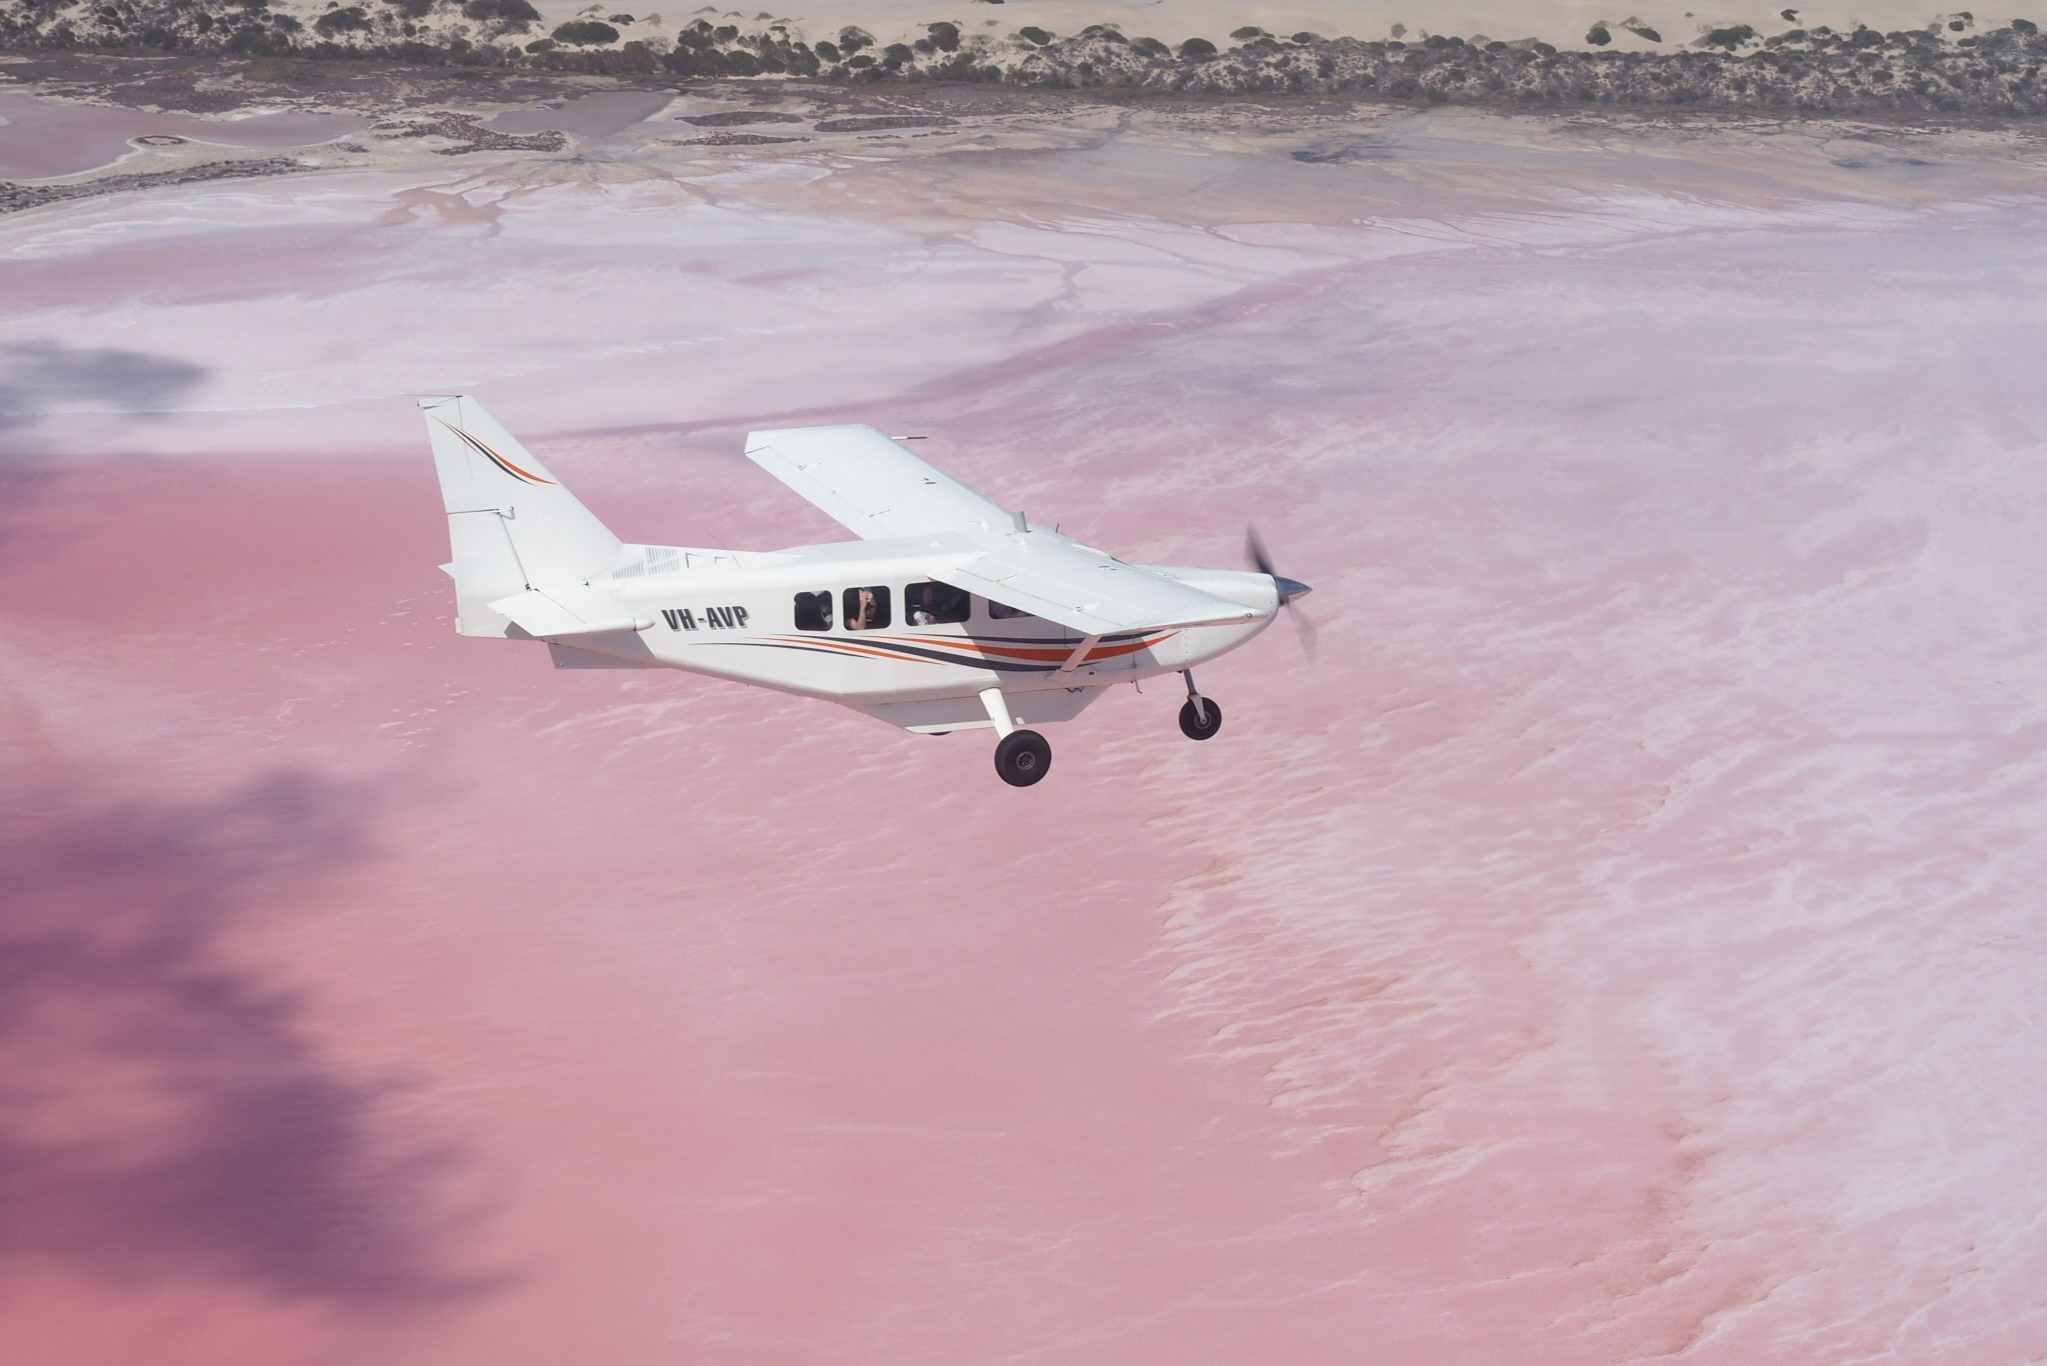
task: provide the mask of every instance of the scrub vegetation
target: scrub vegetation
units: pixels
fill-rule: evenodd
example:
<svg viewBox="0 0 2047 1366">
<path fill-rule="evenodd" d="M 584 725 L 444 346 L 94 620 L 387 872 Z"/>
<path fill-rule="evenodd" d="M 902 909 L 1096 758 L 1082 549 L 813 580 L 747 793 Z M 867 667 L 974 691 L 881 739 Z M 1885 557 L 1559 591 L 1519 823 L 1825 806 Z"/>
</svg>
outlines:
<svg viewBox="0 0 2047 1366">
<path fill-rule="evenodd" d="M 371 0 L 306 8 L 271 0 L 0 0 L 0 49 L 392 62 L 446 67 L 658 77 L 799 78 L 854 82 L 985 82 L 1046 89 L 1116 89 L 1154 93 L 1339 95 L 1428 105 L 1452 103 L 1515 107 L 1666 107 L 1800 112 L 2037 115 L 2047 111 L 2047 36 L 2024 18 L 1997 26 L 1964 13 L 1912 30 L 1797 28 L 1765 36 L 1749 25 L 1702 29 L 1690 40 L 1670 40 L 1636 20 L 1594 25 L 1584 36 L 1589 50 L 1564 51 L 1536 39 L 1506 41 L 1438 35 L 1377 41 L 1240 27 L 1220 42 L 1196 36 L 1173 46 L 1102 23 L 1065 36 L 1031 25 L 1007 34 L 969 35 L 958 22 L 933 22 L 914 40 L 883 45 L 858 27 L 811 35 L 784 21 L 748 26 L 697 19 L 669 35 L 622 13 L 581 17 L 547 30 L 529 0 Z M 1620 33 L 1653 47 L 1616 50 Z"/>
</svg>

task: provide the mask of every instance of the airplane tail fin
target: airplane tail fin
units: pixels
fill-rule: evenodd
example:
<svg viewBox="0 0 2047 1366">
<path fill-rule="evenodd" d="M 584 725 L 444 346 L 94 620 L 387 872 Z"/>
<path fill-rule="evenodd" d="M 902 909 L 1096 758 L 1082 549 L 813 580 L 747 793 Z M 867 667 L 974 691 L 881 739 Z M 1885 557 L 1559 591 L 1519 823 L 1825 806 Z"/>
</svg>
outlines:
<svg viewBox="0 0 2047 1366">
<path fill-rule="evenodd" d="M 452 559 L 443 569 L 455 580 L 460 634 L 503 637 L 513 620 L 489 604 L 529 592 L 583 581 L 609 567 L 619 555 L 622 542 L 472 398 L 452 395 L 421 400 L 449 521 Z"/>
</svg>

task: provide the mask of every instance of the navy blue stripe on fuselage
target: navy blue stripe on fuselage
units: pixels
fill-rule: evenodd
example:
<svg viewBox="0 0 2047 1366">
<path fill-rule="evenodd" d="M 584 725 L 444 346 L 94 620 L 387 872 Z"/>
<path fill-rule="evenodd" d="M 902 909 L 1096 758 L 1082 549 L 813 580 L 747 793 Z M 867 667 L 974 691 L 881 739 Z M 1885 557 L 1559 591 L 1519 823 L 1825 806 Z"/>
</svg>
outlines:
<svg viewBox="0 0 2047 1366">
<path fill-rule="evenodd" d="M 1018 661 L 970 657 L 966 658 L 898 644 L 882 646 L 858 642 L 847 642 L 859 647 L 858 651 L 765 640 L 726 639 L 697 642 L 706 645 L 750 646 L 793 650 L 831 655 L 843 659 L 889 662 L 891 657 L 897 657 L 899 662 L 933 662 L 989 671 L 1046 673 L 1056 671 L 1061 665 L 1056 662 Z M 904 655 L 915 656 L 916 660 L 898 658 Z"/>
</svg>

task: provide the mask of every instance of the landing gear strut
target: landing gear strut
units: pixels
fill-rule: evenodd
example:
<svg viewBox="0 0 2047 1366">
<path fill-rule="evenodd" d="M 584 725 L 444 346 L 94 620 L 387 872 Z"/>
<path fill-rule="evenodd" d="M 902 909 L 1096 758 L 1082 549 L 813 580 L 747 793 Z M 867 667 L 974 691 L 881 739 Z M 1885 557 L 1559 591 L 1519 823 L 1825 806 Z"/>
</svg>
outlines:
<svg viewBox="0 0 2047 1366">
<path fill-rule="evenodd" d="M 1197 691 L 1191 670 L 1183 671 L 1187 686 L 1188 700 L 1179 711 L 1179 725 L 1184 734 L 1191 739 L 1199 741 L 1213 737 L 1220 729 L 1222 722 L 1222 710 L 1213 699 L 1205 698 Z"/>
<path fill-rule="evenodd" d="M 1004 782 L 1017 787 L 1027 787 L 1040 781 L 1049 770 L 1051 755 L 1049 743 L 1037 732 L 1016 727 L 1000 688 L 981 691 L 980 697 L 992 723 L 1001 737 L 994 755 L 995 769 Z"/>
</svg>

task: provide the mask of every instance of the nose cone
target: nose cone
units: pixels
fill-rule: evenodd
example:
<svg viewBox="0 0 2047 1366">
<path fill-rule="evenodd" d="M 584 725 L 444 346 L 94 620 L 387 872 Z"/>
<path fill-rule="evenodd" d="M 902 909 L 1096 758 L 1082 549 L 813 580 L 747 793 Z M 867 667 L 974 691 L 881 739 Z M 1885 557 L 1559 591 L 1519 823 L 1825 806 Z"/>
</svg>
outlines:
<svg viewBox="0 0 2047 1366">
<path fill-rule="evenodd" d="M 1312 590 L 1310 586 L 1290 578 L 1274 575 L 1274 581 L 1278 590 L 1280 604 L 1284 605 L 1309 594 Z"/>
</svg>

